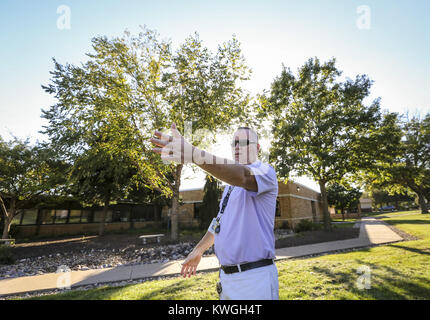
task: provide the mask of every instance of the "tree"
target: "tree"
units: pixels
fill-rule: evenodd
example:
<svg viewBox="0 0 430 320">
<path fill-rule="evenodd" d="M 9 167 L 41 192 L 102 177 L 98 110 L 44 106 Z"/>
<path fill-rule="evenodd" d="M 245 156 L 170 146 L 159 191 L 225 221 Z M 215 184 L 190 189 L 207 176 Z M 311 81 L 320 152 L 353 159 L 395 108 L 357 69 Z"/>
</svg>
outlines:
<svg viewBox="0 0 430 320">
<path fill-rule="evenodd" d="M 352 173 L 372 163 L 377 155 L 375 150 L 381 147 L 381 141 L 387 144 L 387 132 L 384 128 L 378 99 L 374 100 L 372 104 L 367 107 L 363 105 L 364 98 L 368 96 L 371 85 L 371 81 L 365 75 L 357 76 L 355 80 L 348 79 L 344 82 L 336 82 L 336 78 L 342 74 L 335 66 L 335 58 L 323 64 L 316 58 L 307 61 L 298 71 L 297 78 L 285 66 L 280 76 L 276 78 L 272 84 L 269 97 L 264 93 L 261 97 L 261 103 L 259 117 L 271 116 L 273 120 L 272 125 L 273 140 L 270 156 L 280 177 L 287 178 L 292 170 L 296 170 L 299 175 L 308 175 L 312 177 L 319 183 L 323 205 L 324 229 L 329 231 L 331 227 L 328 207 L 326 186 L 329 182 L 333 183 L 338 182 L 348 173 Z"/>
<path fill-rule="evenodd" d="M 220 131 L 229 129 L 234 124 L 247 118 L 248 95 L 244 95 L 243 90 L 237 85 L 244 80 L 248 80 L 250 71 L 245 65 L 241 52 L 239 43 L 235 37 L 231 40 L 219 47 L 217 52 L 214 56 L 208 49 L 204 47 L 197 33 L 192 36 L 188 37 L 172 57 L 170 68 L 166 69 L 163 75 L 163 82 L 162 87 L 168 107 L 165 112 L 161 112 L 165 121 L 165 127 L 170 128 L 171 123 L 175 122 L 179 131 L 183 134 L 185 121 L 190 121 L 194 132 L 203 131 L 215 134 Z M 174 164 L 175 183 L 172 187 L 172 239 L 177 239 L 178 231 L 178 207 L 180 180 L 184 164 Z M 201 146 L 207 136 L 193 134 L 194 145 Z"/>
<path fill-rule="evenodd" d="M 99 229 L 99 235 L 103 235 L 109 204 L 113 201 L 117 201 L 126 197 L 130 188 L 130 182 L 137 172 L 130 160 L 126 157 L 120 157 L 119 155 L 112 157 L 108 151 L 92 148 L 76 159 L 69 175 L 69 179 L 71 186 L 70 192 L 86 203 L 95 204 L 99 204 L 103 206 L 102 216 L 100 220 Z"/>
<path fill-rule="evenodd" d="M 103 214 L 100 222 L 99 235 L 103 234 L 108 205 L 113 202 L 126 198 L 130 190 L 136 186 L 150 188 L 162 193 L 167 193 L 165 174 L 170 170 L 150 152 L 150 144 L 145 142 L 152 128 L 147 127 L 147 109 L 151 107 L 146 103 L 154 93 L 147 88 L 152 77 L 156 77 L 156 71 L 152 72 L 146 65 L 138 66 L 138 56 L 123 38 L 110 42 L 105 37 L 93 38 L 94 54 L 87 54 L 91 59 L 80 67 L 67 64 L 63 66 L 54 60 L 55 68 L 50 86 L 41 86 L 49 93 L 55 95 L 58 102 L 49 109 L 42 111 L 49 124 L 43 133 L 48 134 L 54 147 L 66 162 L 71 163 L 71 169 L 67 173 L 70 185 L 69 193 L 78 195 L 84 203 L 104 205 Z M 163 48 L 158 55 L 163 59 Z M 150 58 L 156 58 L 154 53 Z"/>
<path fill-rule="evenodd" d="M 327 188 L 327 196 L 328 204 L 335 207 L 336 209 L 341 211 L 343 221 L 344 219 L 345 209 L 357 207 L 359 203 L 362 192 L 357 188 L 346 187 L 338 183 L 329 184 Z"/>
<path fill-rule="evenodd" d="M 28 140 L 22 141 L 16 138 L 8 142 L 3 141 L 0 137 L 0 211 L 3 215 L 3 220 L 4 224 L 3 229 L 2 238 L 6 239 L 9 233 L 11 224 L 13 219 L 19 212 L 20 205 L 41 195 L 45 195 L 54 194 L 63 187 L 65 182 L 61 174 L 68 166 L 60 161 L 52 160 L 55 158 L 53 151 L 44 147 L 40 144 L 31 147 Z M 7 198 L 9 203 L 9 208 L 7 210 L 4 199 Z"/>
<path fill-rule="evenodd" d="M 204 194 L 202 206 L 201 205 L 199 220 L 201 229 L 208 228 L 213 218 L 217 216 L 219 209 L 219 199 L 222 194 L 220 187 L 220 182 L 215 178 L 208 174 L 206 176 L 206 180 L 204 188 Z"/>
<path fill-rule="evenodd" d="M 371 188 L 375 188 L 387 191 L 390 195 L 399 194 L 406 194 L 412 191 L 417 195 L 422 214 L 427 213 L 428 209 L 425 199 L 429 202 L 430 178 L 430 113 L 422 120 L 415 117 L 410 120 L 403 121 L 397 120 L 397 126 L 391 130 L 393 136 L 398 136 L 399 138 L 393 153 L 389 154 L 364 170 L 361 176 L 362 182 Z"/>
<path fill-rule="evenodd" d="M 172 239 L 176 240 L 178 235 L 179 189 L 183 164 L 166 164 L 152 152 L 152 146 L 149 140 L 156 129 L 169 128 L 172 122 L 176 123 L 179 130 L 184 133 L 185 121 L 192 123 L 193 130 L 206 130 L 213 133 L 226 129 L 237 121 L 244 119 L 249 99 L 238 86 L 239 81 L 248 79 L 249 71 L 241 54 L 239 43 L 235 38 L 219 47 L 217 53 L 213 56 L 203 45 L 197 34 L 186 39 L 176 52 L 172 53 L 170 41 L 159 40 L 159 35 L 154 31 L 145 28 L 138 36 L 131 36 L 127 31 L 122 38 L 97 37 L 93 39 L 94 54 L 88 54 L 90 60 L 81 67 L 69 65 L 62 66 L 55 61 L 55 69 L 53 73 L 53 83 L 44 90 L 55 95 L 59 102 L 43 115 L 51 123 L 47 131 L 52 141 L 72 159 L 78 154 L 82 154 L 92 148 L 99 149 L 100 142 L 88 143 L 97 139 L 100 134 L 99 129 L 105 132 L 110 132 L 109 139 L 103 142 L 109 145 L 108 153 L 117 155 L 122 154 L 134 164 L 137 171 L 133 179 L 136 184 L 140 178 L 142 185 L 160 192 L 172 200 Z M 173 176 L 173 183 L 167 179 L 168 174 Z M 202 141 L 194 140 L 197 144 Z"/>
</svg>

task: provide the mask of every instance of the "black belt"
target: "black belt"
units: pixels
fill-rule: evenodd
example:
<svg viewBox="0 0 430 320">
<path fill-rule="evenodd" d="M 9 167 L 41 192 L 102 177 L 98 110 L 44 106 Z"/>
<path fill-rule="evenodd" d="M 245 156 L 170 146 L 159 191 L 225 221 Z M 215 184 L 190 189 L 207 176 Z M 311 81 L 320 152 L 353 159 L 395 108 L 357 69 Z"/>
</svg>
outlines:
<svg viewBox="0 0 430 320">
<path fill-rule="evenodd" d="M 226 266 L 221 266 L 221 269 L 225 272 L 223 273 L 229 274 L 233 273 L 246 271 L 252 269 L 270 265 L 273 264 L 273 259 L 264 259 L 254 262 L 246 263 L 238 265 Z"/>
</svg>

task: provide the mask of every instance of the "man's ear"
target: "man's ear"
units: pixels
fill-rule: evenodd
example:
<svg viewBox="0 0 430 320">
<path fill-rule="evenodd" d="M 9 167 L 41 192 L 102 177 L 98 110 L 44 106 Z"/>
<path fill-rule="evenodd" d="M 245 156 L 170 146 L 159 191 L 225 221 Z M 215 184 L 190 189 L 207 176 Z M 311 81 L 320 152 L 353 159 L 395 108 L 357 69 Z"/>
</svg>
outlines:
<svg viewBox="0 0 430 320">
<path fill-rule="evenodd" d="M 260 144 L 258 142 L 257 144 L 257 152 L 258 154 L 261 150 Z"/>
</svg>

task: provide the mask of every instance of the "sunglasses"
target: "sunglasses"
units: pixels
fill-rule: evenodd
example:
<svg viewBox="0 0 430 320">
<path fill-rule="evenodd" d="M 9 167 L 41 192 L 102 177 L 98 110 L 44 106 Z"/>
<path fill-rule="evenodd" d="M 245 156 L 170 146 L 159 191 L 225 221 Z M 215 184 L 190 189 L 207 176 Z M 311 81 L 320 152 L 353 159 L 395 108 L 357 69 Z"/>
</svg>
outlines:
<svg viewBox="0 0 430 320">
<path fill-rule="evenodd" d="M 243 139 L 239 140 L 235 140 L 231 142 L 231 147 L 235 148 L 238 143 L 240 147 L 248 146 L 250 144 L 255 144 L 257 143 L 253 141 L 249 141 L 248 139 Z"/>
</svg>

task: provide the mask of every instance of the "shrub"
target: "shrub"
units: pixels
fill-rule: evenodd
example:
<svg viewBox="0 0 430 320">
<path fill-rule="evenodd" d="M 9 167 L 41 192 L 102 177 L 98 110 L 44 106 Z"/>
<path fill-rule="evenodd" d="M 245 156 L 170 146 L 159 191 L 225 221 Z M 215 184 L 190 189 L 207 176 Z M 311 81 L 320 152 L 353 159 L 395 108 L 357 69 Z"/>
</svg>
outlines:
<svg viewBox="0 0 430 320">
<path fill-rule="evenodd" d="M 319 230 L 323 227 L 319 224 L 315 223 L 310 220 L 306 219 L 302 219 L 304 220 L 300 220 L 300 221 L 295 227 L 293 232 L 300 233 L 298 232 L 313 231 Z"/>
<path fill-rule="evenodd" d="M 12 253 L 12 247 L 11 247 L 7 245 L 0 245 L 0 264 L 11 264 L 15 263 L 15 260 Z"/>
</svg>

